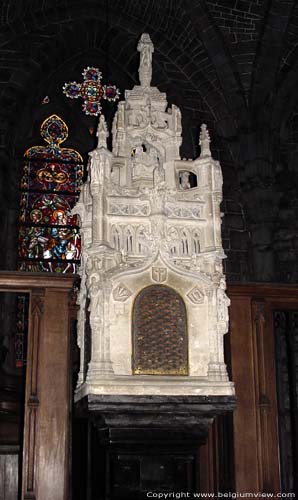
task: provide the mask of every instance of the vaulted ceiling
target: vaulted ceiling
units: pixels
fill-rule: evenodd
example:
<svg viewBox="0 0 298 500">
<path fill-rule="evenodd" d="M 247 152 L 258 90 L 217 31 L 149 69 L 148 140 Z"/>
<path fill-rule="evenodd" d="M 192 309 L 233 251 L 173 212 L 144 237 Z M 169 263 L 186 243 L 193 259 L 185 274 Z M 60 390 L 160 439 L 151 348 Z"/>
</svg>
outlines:
<svg viewBox="0 0 298 500">
<path fill-rule="evenodd" d="M 263 189 L 280 183 L 280 173 L 287 170 L 291 190 L 297 167 L 298 148 L 298 3 L 291 0 L 83 0 L 1 0 L 0 67 L 0 113 L 2 120 L 0 135 L 0 153 L 2 188 L 2 200 L 8 203 L 16 204 L 20 158 L 27 147 L 40 141 L 38 131 L 41 120 L 54 111 L 64 117 L 70 126 L 71 144 L 84 153 L 93 147 L 93 138 L 88 130 L 94 125 L 94 119 L 83 115 L 79 103 L 68 99 L 62 94 L 62 83 L 71 80 L 80 80 L 83 68 L 91 64 L 102 69 L 105 83 L 107 78 L 123 91 L 137 83 L 138 55 L 136 46 L 142 32 L 149 32 L 155 47 L 153 66 L 153 83 L 168 94 L 169 102 L 177 104 L 182 110 L 184 130 L 183 156 L 194 156 L 198 151 L 198 129 L 202 122 L 207 123 L 211 131 L 214 155 L 221 160 L 224 171 L 226 197 L 247 205 L 247 217 L 254 220 L 250 208 L 249 190 L 257 185 Z M 275 188 L 279 202 L 284 197 L 286 187 L 281 191 Z M 107 109 L 108 120 L 116 107 Z M 41 104 L 45 96 L 49 96 L 49 104 Z M 273 202 L 269 194 L 269 205 Z"/>
</svg>

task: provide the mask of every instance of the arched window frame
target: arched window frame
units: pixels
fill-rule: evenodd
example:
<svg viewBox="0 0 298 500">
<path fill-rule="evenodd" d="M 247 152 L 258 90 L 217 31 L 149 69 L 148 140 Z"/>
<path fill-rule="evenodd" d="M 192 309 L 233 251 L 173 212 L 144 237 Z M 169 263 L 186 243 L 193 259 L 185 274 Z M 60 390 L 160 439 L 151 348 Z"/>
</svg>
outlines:
<svg viewBox="0 0 298 500">
<path fill-rule="evenodd" d="M 170 252 L 172 256 L 178 256 L 179 252 L 179 237 L 178 230 L 174 227 L 173 226 L 168 229 L 168 236 L 170 239 Z"/>
<path fill-rule="evenodd" d="M 197 255 L 200 254 L 201 250 L 201 234 L 199 230 L 195 229 L 192 234 L 192 248 L 193 254 Z"/>
<path fill-rule="evenodd" d="M 143 244 L 140 237 L 141 233 L 145 234 L 145 229 L 146 230 L 144 225 L 142 225 L 138 227 L 136 233 L 136 253 L 141 254 L 142 254 L 146 253 L 146 248 Z"/>
<path fill-rule="evenodd" d="M 122 247 L 122 234 L 121 227 L 117 225 L 113 225 L 112 228 L 112 240 L 111 242 L 113 246 L 116 250 L 120 251 Z"/>
<path fill-rule="evenodd" d="M 190 252 L 190 242 L 189 231 L 186 229 L 181 229 L 180 234 L 180 242 L 181 256 L 189 256 Z"/>
<path fill-rule="evenodd" d="M 124 245 L 123 245 L 125 250 L 128 254 L 132 254 L 135 253 L 135 232 L 133 227 L 131 226 L 127 226 L 124 231 L 124 242 L 123 240 Z"/>
</svg>

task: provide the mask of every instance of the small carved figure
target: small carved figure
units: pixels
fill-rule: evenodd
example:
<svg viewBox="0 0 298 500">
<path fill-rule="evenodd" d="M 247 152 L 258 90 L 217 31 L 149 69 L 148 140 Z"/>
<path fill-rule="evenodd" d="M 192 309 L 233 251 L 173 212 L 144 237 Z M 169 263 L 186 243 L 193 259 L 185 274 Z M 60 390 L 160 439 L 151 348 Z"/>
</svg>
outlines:
<svg viewBox="0 0 298 500">
<path fill-rule="evenodd" d="M 137 49 L 140 53 L 140 59 L 139 74 L 140 82 L 142 87 L 149 87 L 151 82 L 152 74 L 152 53 L 154 52 L 154 48 L 150 38 L 149 34 L 145 33 L 141 37 Z"/>
<path fill-rule="evenodd" d="M 165 173 L 164 169 L 162 165 L 158 164 L 155 168 L 153 174 L 153 180 L 154 186 L 157 186 L 161 184 L 165 181 Z"/>
<path fill-rule="evenodd" d="M 181 112 L 179 108 L 177 106 L 173 105 L 172 107 L 173 111 L 172 110 L 173 122 L 173 128 L 176 133 L 181 134 L 182 129 L 181 122 Z"/>
<path fill-rule="evenodd" d="M 123 129 L 124 127 L 124 103 L 120 102 L 118 106 L 117 117 L 117 129 Z"/>
<path fill-rule="evenodd" d="M 180 185 L 183 190 L 190 189 L 191 187 L 191 185 L 189 179 L 190 175 L 189 172 L 185 171 L 181 173 L 180 181 L 181 181 Z"/>
<path fill-rule="evenodd" d="M 199 144 L 201 148 L 201 157 L 210 156 L 211 156 L 210 145 L 210 138 L 208 130 L 206 124 L 202 124 L 201 129 L 199 141 Z"/>
<path fill-rule="evenodd" d="M 95 276 L 91 276 L 91 278 L 89 281 L 88 291 L 89 293 L 90 303 L 89 307 L 90 317 L 91 320 L 99 317 L 100 307 L 100 306 L 102 302 L 102 292 L 99 279 L 95 279 L 97 278 Z"/>
<path fill-rule="evenodd" d="M 230 300 L 227 296 L 225 292 L 226 286 L 225 279 L 221 277 L 219 285 L 219 288 L 217 292 L 217 309 L 218 321 L 223 321 L 227 323 L 228 323 L 229 319 L 228 312 L 228 307 L 230 304 Z"/>
<path fill-rule="evenodd" d="M 96 158 L 95 156 L 92 166 L 91 175 L 91 185 L 92 183 L 99 184 L 103 184 L 103 166 L 100 160 L 100 158 Z"/>
<path fill-rule="evenodd" d="M 107 146 L 107 138 L 109 135 L 107 128 L 107 127 L 104 116 L 105 115 L 101 114 L 98 126 L 96 135 L 98 138 L 98 144 L 97 148 L 102 147 L 106 148 Z"/>
<path fill-rule="evenodd" d="M 141 38 L 137 48 L 140 53 L 140 66 L 148 68 L 150 68 L 150 67 L 152 63 L 152 54 L 154 50 L 149 34 L 145 33 L 141 36 Z"/>
</svg>

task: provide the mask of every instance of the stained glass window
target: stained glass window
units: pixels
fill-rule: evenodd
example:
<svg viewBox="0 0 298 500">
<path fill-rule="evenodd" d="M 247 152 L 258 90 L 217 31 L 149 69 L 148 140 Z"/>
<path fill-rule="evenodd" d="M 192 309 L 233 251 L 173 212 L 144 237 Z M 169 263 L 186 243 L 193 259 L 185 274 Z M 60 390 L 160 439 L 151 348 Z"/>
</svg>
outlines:
<svg viewBox="0 0 298 500">
<path fill-rule="evenodd" d="M 60 147 L 68 136 L 68 129 L 66 124 L 58 115 L 51 115 L 41 124 L 40 133 L 46 144 L 42 146 L 34 146 L 28 149 L 23 156 L 25 161 L 21 186 L 21 196 L 19 242 L 19 270 L 38 272 L 42 271 L 64 273 L 76 273 L 80 258 L 80 237 L 77 217 L 72 215 L 71 211 L 77 200 L 83 176 L 83 159 L 79 152 L 73 149 Z"/>
</svg>

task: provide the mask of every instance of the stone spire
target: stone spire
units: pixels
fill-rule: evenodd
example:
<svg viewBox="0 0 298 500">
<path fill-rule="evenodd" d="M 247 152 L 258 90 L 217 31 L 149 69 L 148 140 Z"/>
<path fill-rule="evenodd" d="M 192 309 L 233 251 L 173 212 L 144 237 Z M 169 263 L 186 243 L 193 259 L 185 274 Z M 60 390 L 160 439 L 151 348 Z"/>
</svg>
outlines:
<svg viewBox="0 0 298 500">
<path fill-rule="evenodd" d="M 108 132 L 107 127 L 103 113 L 100 117 L 96 135 L 98 138 L 98 142 L 97 149 L 99 149 L 101 147 L 107 149 L 107 137 L 109 136 L 109 132 Z"/>
<path fill-rule="evenodd" d="M 210 137 L 206 124 L 202 124 L 201 127 L 200 135 L 199 140 L 199 144 L 201 148 L 201 152 L 200 157 L 209 157 L 211 156 L 210 145 Z"/>
<path fill-rule="evenodd" d="M 150 87 L 152 75 L 152 54 L 154 51 L 154 47 L 148 33 L 143 33 L 138 44 L 137 49 L 140 53 L 139 77 L 141 87 Z"/>
</svg>

